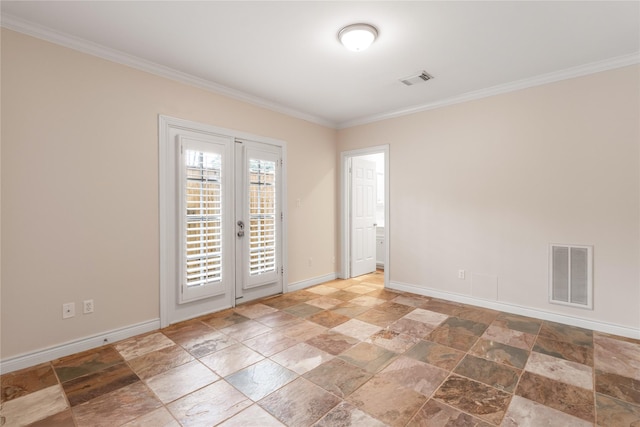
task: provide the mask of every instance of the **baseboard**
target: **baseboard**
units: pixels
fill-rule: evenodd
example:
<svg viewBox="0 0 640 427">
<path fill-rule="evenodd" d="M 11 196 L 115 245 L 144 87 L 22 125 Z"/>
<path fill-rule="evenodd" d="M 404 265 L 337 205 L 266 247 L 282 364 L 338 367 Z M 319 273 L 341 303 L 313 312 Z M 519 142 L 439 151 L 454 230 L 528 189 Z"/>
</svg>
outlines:
<svg viewBox="0 0 640 427">
<path fill-rule="evenodd" d="M 3 374 L 29 367 L 80 352 L 99 347 L 105 344 L 120 341 L 141 334 L 156 330 L 160 328 L 160 319 L 156 319 L 109 331 L 40 350 L 16 356 L 0 361 L 0 373 Z"/>
<path fill-rule="evenodd" d="M 337 277 L 337 273 L 335 272 L 326 275 L 314 277 L 309 279 L 291 283 L 287 287 L 287 292 L 290 292 L 303 289 L 329 281 L 335 280 Z"/>
<path fill-rule="evenodd" d="M 417 286 L 416 285 L 393 281 L 389 284 L 388 288 L 447 300 L 515 314 L 541 319 L 594 330 L 607 333 L 636 339 L 640 339 L 640 329 L 636 329 L 619 325 L 550 312 L 543 310 L 522 306 L 515 304 L 497 301 L 485 300 L 466 295 Z"/>
<path fill-rule="evenodd" d="M 112 343 L 155 330 L 160 329 L 160 319 L 155 319 L 149 321 L 105 332 L 32 352 L 8 358 L 0 361 L 0 374 L 3 374 L 30 367 L 76 353 L 99 347 L 107 343 Z M 299 290 L 338 278 L 336 272 L 292 283 L 287 286 L 287 292 Z"/>
</svg>

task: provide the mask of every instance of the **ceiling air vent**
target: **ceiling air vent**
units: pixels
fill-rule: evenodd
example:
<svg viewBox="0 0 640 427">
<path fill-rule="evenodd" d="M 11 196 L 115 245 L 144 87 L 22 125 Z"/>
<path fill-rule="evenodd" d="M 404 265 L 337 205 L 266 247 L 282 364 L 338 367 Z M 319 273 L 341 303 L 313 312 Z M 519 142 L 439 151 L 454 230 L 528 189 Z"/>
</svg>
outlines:
<svg viewBox="0 0 640 427">
<path fill-rule="evenodd" d="M 401 79 L 400 80 L 402 83 L 408 86 L 416 85 L 416 84 L 425 82 L 433 78 L 434 77 L 430 75 L 425 71 L 423 71 L 419 74 L 411 76 Z"/>
</svg>

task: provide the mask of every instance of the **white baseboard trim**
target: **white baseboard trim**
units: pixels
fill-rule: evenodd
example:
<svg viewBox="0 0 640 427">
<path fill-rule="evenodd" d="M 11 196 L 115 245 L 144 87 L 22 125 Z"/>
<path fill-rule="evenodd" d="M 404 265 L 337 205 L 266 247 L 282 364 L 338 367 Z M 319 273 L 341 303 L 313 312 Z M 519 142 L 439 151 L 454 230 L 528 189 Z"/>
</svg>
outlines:
<svg viewBox="0 0 640 427">
<path fill-rule="evenodd" d="M 505 302 L 485 300 L 466 295 L 428 288 L 406 283 L 391 281 L 388 288 L 447 300 L 491 309 L 565 324 L 569 325 L 636 339 L 640 339 L 640 329 L 637 329 L 619 325 L 571 316 L 523 306 Z"/>
<path fill-rule="evenodd" d="M 287 286 L 287 291 L 285 292 L 290 292 L 307 288 L 316 285 L 329 281 L 335 280 L 337 278 L 337 274 L 338 273 L 334 272 L 329 274 L 315 277 L 297 282 L 291 283 Z"/>
<path fill-rule="evenodd" d="M 155 319 L 149 321 L 105 332 L 91 336 L 71 341 L 47 348 L 0 360 L 0 374 L 3 374 L 34 366 L 38 364 L 50 361 L 73 354 L 102 346 L 107 343 L 112 343 L 155 330 L 160 329 L 160 319 Z M 336 279 L 338 274 L 334 272 L 329 274 L 291 283 L 287 287 L 286 292 L 290 292 L 302 289 Z"/>
<path fill-rule="evenodd" d="M 51 347 L 20 355 L 5 359 L 0 361 L 0 373 L 4 374 L 60 358 L 66 356 L 126 339 L 141 334 L 156 330 L 160 328 L 160 319 L 154 319 L 152 320 L 90 336 Z"/>
</svg>

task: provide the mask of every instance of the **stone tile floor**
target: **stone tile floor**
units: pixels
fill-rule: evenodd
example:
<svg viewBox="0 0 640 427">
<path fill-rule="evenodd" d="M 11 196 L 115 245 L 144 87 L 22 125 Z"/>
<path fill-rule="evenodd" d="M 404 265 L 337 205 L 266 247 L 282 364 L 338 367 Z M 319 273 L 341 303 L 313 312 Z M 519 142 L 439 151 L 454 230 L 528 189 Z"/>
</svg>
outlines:
<svg viewBox="0 0 640 427">
<path fill-rule="evenodd" d="M 1 414 L 7 426 L 244 426 L 536 426 L 640 426 L 640 341 L 550 322 L 384 289 L 381 272 L 348 280 L 337 280 L 303 290 L 250 303 L 127 340 L 1 376 Z"/>
</svg>

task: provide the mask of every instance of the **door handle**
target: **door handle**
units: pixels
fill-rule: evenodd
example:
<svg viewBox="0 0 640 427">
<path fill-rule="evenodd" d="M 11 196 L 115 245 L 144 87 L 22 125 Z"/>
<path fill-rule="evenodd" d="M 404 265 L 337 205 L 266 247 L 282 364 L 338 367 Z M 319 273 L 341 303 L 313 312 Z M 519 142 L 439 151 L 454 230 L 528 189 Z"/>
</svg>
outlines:
<svg viewBox="0 0 640 427">
<path fill-rule="evenodd" d="M 241 230 L 237 232 L 237 236 L 239 237 L 243 237 L 244 236 L 244 232 L 245 231 Z"/>
<path fill-rule="evenodd" d="M 237 236 L 239 237 L 243 237 L 244 235 L 244 223 L 242 220 L 238 220 L 237 223 L 237 225 L 239 229 L 237 232 Z"/>
</svg>

